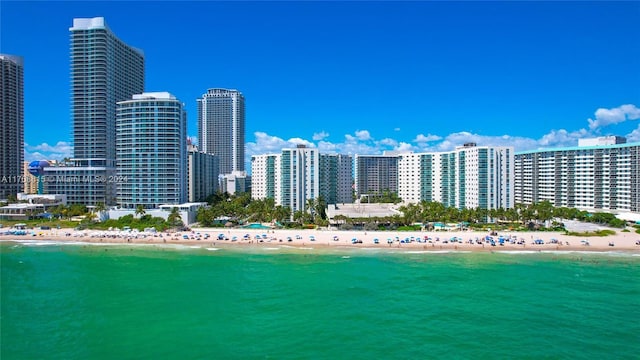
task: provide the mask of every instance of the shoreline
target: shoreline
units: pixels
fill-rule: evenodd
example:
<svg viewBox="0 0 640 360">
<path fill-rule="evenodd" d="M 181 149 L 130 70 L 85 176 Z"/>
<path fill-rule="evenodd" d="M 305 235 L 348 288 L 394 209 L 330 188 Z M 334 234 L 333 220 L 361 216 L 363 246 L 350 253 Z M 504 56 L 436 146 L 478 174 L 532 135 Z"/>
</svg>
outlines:
<svg viewBox="0 0 640 360">
<path fill-rule="evenodd" d="M 70 229 L 28 230 L 26 235 L 14 235 L 0 234 L 0 241 L 104 244 L 113 245 L 139 244 L 160 245 L 179 245 L 204 248 L 267 248 L 278 247 L 326 249 L 357 249 L 396 250 L 430 252 L 552 252 L 560 251 L 573 252 L 640 252 L 640 245 L 635 244 L 640 238 L 640 234 L 628 232 L 602 237 L 580 237 L 565 235 L 559 232 L 500 232 L 492 237 L 488 232 L 474 231 L 362 231 L 242 229 L 196 228 L 189 232 L 161 233 L 151 233 L 111 230 L 112 231 L 88 230 L 77 231 Z M 503 245 L 499 244 L 502 237 Z M 492 238 L 494 246 L 488 237 Z"/>
</svg>

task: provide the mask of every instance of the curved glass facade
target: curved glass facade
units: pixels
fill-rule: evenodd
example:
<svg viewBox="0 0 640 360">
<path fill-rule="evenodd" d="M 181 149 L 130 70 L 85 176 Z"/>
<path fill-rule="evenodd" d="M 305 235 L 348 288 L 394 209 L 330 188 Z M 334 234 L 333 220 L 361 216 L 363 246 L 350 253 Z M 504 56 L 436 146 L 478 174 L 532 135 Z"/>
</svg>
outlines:
<svg viewBox="0 0 640 360">
<path fill-rule="evenodd" d="M 122 208 L 135 209 L 140 204 L 146 209 L 155 209 L 164 204 L 180 204 L 187 201 L 187 176 L 186 115 L 182 103 L 167 93 L 148 93 L 134 96 L 132 100 L 118 102 L 116 127 L 117 135 L 116 147 L 117 163 L 117 175 L 114 179 L 117 185 L 117 202 Z"/>
</svg>

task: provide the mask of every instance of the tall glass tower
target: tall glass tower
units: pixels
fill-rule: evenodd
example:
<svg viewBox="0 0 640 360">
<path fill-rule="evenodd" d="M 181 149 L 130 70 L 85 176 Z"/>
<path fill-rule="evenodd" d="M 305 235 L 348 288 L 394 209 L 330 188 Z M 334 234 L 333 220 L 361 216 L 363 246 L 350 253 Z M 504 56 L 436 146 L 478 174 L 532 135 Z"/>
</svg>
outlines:
<svg viewBox="0 0 640 360">
<path fill-rule="evenodd" d="M 214 88 L 209 90 L 198 101 L 198 134 L 201 151 L 218 156 L 219 160 L 219 170 L 221 174 L 229 174 L 233 172 L 245 170 L 245 104 L 244 97 L 240 91 Z"/>
<path fill-rule="evenodd" d="M 132 94 L 141 94 L 144 90 L 144 56 L 142 51 L 129 46 L 116 37 L 108 27 L 102 17 L 86 19 L 74 19 L 71 29 L 71 84 L 74 157 L 78 160 L 82 159 L 85 165 L 91 165 L 113 167 L 115 159 L 115 136 L 116 102 L 131 99 Z"/>
<path fill-rule="evenodd" d="M 66 194 L 68 203 L 92 206 L 101 203 L 111 205 L 115 203 L 116 182 L 111 181 L 115 175 L 116 147 L 116 102 L 131 99 L 132 94 L 141 94 L 144 90 L 144 56 L 142 51 L 129 46 L 114 35 L 105 22 L 103 17 L 94 18 L 75 18 L 70 31 L 71 112 L 74 152 L 73 167 L 48 167 L 44 173 L 61 180 L 45 183 L 45 192 Z"/>
<path fill-rule="evenodd" d="M 23 57 L 0 54 L 0 199 L 5 199 L 10 195 L 15 195 L 23 189 L 22 174 L 23 167 L 24 129 L 23 74 Z"/>
<path fill-rule="evenodd" d="M 165 92 L 134 94 L 131 100 L 118 102 L 116 127 L 117 133 L 116 151 L 117 157 L 117 204 L 126 209 L 136 209 L 139 204 L 146 209 L 155 209 L 167 204 L 181 204 L 187 201 L 187 148 L 186 113 L 182 103 L 169 93 Z"/>
</svg>

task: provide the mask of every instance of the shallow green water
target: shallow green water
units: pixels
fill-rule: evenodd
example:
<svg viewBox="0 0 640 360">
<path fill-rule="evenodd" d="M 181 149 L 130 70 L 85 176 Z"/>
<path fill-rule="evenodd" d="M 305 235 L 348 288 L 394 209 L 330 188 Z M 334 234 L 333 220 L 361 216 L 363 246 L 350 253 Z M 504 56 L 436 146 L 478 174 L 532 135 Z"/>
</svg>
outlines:
<svg viewBox="0 0 640 360">
<path fill-rule="evenodd" d="M 631 255 L 584 254 L 396 253 L 386 251 L 259 249 L 209 251 L 205 249 L 66 245 L 33 246 L 0 242 L 1 288 L 1 359 L 63 358 L 68 359 L 162 358 L 181 359 L 299 359 L 548 358 L 585 359 L 636 358 L 640 352 L 640 257 Z"/>
</svg>

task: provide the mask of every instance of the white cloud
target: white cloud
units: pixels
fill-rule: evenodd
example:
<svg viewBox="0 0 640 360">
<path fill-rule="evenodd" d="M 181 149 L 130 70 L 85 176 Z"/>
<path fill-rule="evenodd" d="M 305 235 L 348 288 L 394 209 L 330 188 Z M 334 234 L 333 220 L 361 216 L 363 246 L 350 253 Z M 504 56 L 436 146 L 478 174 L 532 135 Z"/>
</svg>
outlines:
<svg viewBox="0 0 640 360">
<path fill-rule="evenodd" d="M 323 140 L 329 136 L 329 133 L 325 132 L 326 131 L 322 131 L 319 133 L 314 133 L 312 137 L 312 138 L 314 141 L 318 141 Z"/>
<path fill-rule="evenodd" d="M 317 145 L 317 147 L 320 152 L 329 153 L 337 152 L 339 147 L 335 144 L 329 142 L 323 141 L 319 141 Z"/>
<path fill-rule="evenodd" d="M 315 147 L 315 144 L 309 141 L 299 138 L 292 138 L 288 140 L 287 143 L 289 147 L 294 146 L 294 147 L 298 145 L 304 145 L 311 148 Z"/>
<path fill-rule="evenodd" d="M 398 131 L 402 130 L 398 127 L 394 128 L 394 131 Z"/>
<path fill-rule="evenodd" d="M 387 146 L 391 146 L 393 147 L 397 145 L 398 143 L 395 139 L 387 138 L 386 138 L 379 141 L 379 144 Z"/>
<path fill-rule="evenodd" d="M 25 161 L 44 160 L 61 160 L 68 157 L 72 157 L 73 153 L 73 147 L 68 142 L 60 141 L 53 145 L 49 145 L 48 143 L 44 143 L 36 145 L 31 145 L 27 143 L 24 144 L 24 157 Z"/>
<path fill-rule="evenodd" d="M 381 154 L 383 150 L 379 147 L 374 145 L 369 145 L 365 143 L 359 142 L 347 142 L 343 144 L 336 144 L 337 152 L 340 153 L 354 155 L 366 155 Z"/>
<path fill-rule="evenodd" d="M 400 152 L 407 152 L 412 151 L 414 150 L 411 144 L 404 142 L 400 142 L 399 145 L 393 150 Z"/>
<path fill-rule="evenodd" d="M 479 135 L 466 132 L 459 132 L 447 135 L 441 143 L 436 145 L 437 151 L 447 151 L 455 149 L 455 147 L 463 145 L 465 143 L 474 142 L 480 145 L 485 145 L 484 141 L 490 140 L 496 140 L 491 137 L 483 137 Z"/>
<path fill-rule="evenodd" d="M 576 131 L 570 132 L 564 129 L 559 130 L 553 130 L 546 134 L 540 139 L 538 140 L 538 144 L 542 147 L 553 147 L 576 146 L 579 139 L 594 136 L 585 129 L 581 129 Z"/>
<path fill-rule="evenodd" d="M 275 151 L 280 150 L 285 147 L 287 143 L 282 139 L 278 137 L 269 135 L 263 132 L 254 132 L 255 142 L 251 142 L 247 143 L 247 148 L 254 148 L 261 151 L 261 153 L 266 153 Z M 254 151 L 252 154 L 256 154 Z"/>
<path fill-rule="evenodd" d="M 335 153 L 357 155 L 374 155 L 381 154 L 386 151 L 407 152 L 430 152 L 449 151 L 466 143 L 472 142 L 480 146 L 506 146 L 513 147 L 516 152 L 549 148 L 557 148 L 577 146 L 579 139 L 599 136 L 596 130 L 583 128 L 578 130 L 556 129 L 552 130 L 538 138 L 514 136 L 508 134 L 486 135 L 467 131 L 452 133 L 443 137 L 431 134 L 418 134 L 409 142 L 403 141 L 389 137 L 378 140 L 373 139 L 368 130 L 359 130 L 352 134 L 345 134 L 342 142 L 331 142 L 326 140 L 325 131 L 313 135 L 313 141 L 297 138 L 286 140 L 260 132 L 255 133 L 255 142 L 247 142 L 247 152 L 249 156 L 258 154 L 279 153 L 282 148 L 293 147 L 298 144 L 303 144 L 309 147 L 315 147 L 325 153 Z M 633 105 L 624 105 L 608 112 L 596 111 L 597 127 L 606 124 L 615 124 L 621 117 L 615 114 L 617 110 L 624 113 L 624 119 L 631 119 L 640 118 L 640 111 Z M 626 135 L 628 142 L 640 142 L 640 126 Z"/>
<path fill-rule="evenodd" d="M 295 147 L 298 145 L 305 145 L 309 147 L 315 147 L 314 143 L 304 139 L 298 138 L 292 138 L 288 140 L 285 140 L 276 136 L 272 136 L 262 132 L 254 132 L 255 142 L 246 142 L 246 152 L 249 159 L 253 155 L 258 155 L 272 153 L 280 153 L 283 148 L 290 148 Z"/>
<path fill-rule="evenodd" d="M 68 142 L 60 141 L 53 145 L 49 145 L 48 143 L 44 143 L 37 145 L 33 146 L 26 143 L 24 144 L 26 149 L 29 151 L 34 151 L 34 150 L 38 151 L 49 152 L 62 153 L 67 152 L 72 150 L 72 146 Z"/>
<path fill-rule="evenodd" d="M 371 137 L 369 131 L 365 130 L 359 130 L 355 132 L 355 135 L 358 140 L 363 141 L 371 140 Z"/>
<path fill-rule="evenodd" d="M 283 148 L 292 147 L 298 144 L 303 144 L 309 147 L 317 147 L 321 152 L 330 153 L 369 155 L 381 154 L 385 151 L 408 152 L 432 152 L 449 151 L 468 142 L 473 142 L 480 146 L 513 146 L 515 151 L 522 151 L 550 147 L 576 146 L 578 138 L 584 137 L 586 130 L 582 130 L 570 133 L 562 129 L 552 131 L 539 139 L 502 135 L 490 136 L 466 132 L 451 133 L 444 138 L 433 135 L 417 135 L 413 142 L 419 144 L 417 146 L 390 138 L 386 138 L 379 141 L 368 141 L 372 138 L 365 136 L 359 137 L 349 134 L 344 134 L 344 141 L 340 143 L 334 143 L 326 141 L 320 141 L 316 144 L 300 138 L 294 138 L 287 140 L 261 132 L 255 132 L 256 141 L 247 143 L 247 156 L 271 153 L 279 153 Z M 429 142 L 423 141 L 415 141 L 429 139 Z"/>
<path fill-rule="evenodd" d="M 637 128 L 630 133 L 626 135 L 627 141 L 630 142 L 640 142 L 640 124 Z"/>
<path fill-rule="evenodd" d="M 422 144 L 429 142 L 437 141 L 442 139 L 442 137 L 436 135 L 428 134 L 429 135 L 418 134 L 414 140 L 412 141 L 417 143 Z"/>
<path fill-rule="evenodd" d="M 419 143 L 420 146 L 419 151 L 423 152 L 436 151 L 449 151 L 466 143 L 475 143 L 479 146 L 513 146 L 515 151 L 519 151 L 535 149 L 540 147 L 537 140 L 523 137 L 514 137 L 507 135 L 501 135 L 491 136 L 476 134 L 468 132 L 460 132 L 447 135 L 443 140 L 428 147 L 426 143 Z"/>
<path fill-rule="evenodd" d="M 608 125 L 615 124 L 629 120 L 635 120 L 640 118 L 640 109 L 632 104 L 626 104 L 618 107 L 609 109 L 603 108 L 597 109 L 595 113 L 595 119 L 588 119 L 589 127 L 592 131 Z"/>
<path fill-rule="evenodd" d="M 345 134 L 345 141 L 348 142 L 355 142 L 358 140 L 355 137 L 349 134 Z"/>
</svg>

